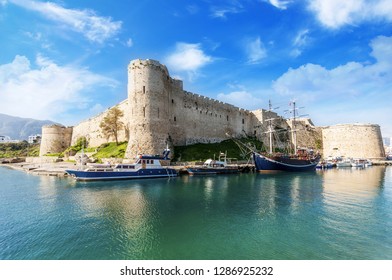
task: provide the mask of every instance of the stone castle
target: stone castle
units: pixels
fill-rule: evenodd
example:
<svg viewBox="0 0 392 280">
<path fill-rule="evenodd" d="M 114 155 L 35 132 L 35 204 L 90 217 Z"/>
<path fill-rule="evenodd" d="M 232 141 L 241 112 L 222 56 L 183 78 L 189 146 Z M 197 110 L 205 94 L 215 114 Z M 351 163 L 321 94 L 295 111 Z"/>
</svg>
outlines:
<svg viewBox="0 0 392 280">
<path fill-rule="evenodd" d="M 122 121 L 125 127 L 119 134 L 119 141 L 128 141 L 125 158 L 134 158 L 138 153 L 159 154 L 168 145 L 170 147 L 188 145 L 196 143 L 209 143 L 220 142 L 231 137 L 255 136 L 266 143 L 267 119 L 274 118 L 274 127 L 282 129 L 292 128 L 292 123 L 283 119 L 273 112 L 262 109 L 251 111 L 196 94 L 185 91 L 181 80 L 171 78 L 167 68 L 155 60 L 139 60 L 132 60 L 128 67 L 128 98 L 115 106 L 119 108 L 124 114 Z M 370 158 L 382 157 L 384 152 L 381 139 L 381 133 L 378 125 L 345 125 L 336 130 L 332 127 L 325 128 L 315 127 L 310 119 L 302 119 L 296 122 L 296 127 L 300 128 L 297 134 L 298 145 L 323 150 L 326 156 L 342 152 L 353 157 L 359 147 L 348 140 L 355 141 L 361 135 L 362 149 L 365 145 L 363 141 L 369 142 L 369 151 L 362 153 Z M 74 144 L 81 137 L 86 137 L 90 147 L 95 147 L 114 139 L 107 139 L 102 133 L 99 125 L 110 109 L 73 127 L 65 127 L 57 125 L 43 126 L 42 133 L 40 155 L 64 151 L 68 147 Z"/>
</svg>

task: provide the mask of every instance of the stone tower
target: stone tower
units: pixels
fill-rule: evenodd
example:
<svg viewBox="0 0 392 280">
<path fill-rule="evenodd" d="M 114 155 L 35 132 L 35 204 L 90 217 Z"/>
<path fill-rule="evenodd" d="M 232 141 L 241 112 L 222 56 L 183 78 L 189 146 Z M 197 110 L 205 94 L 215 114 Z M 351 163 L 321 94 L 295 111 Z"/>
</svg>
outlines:
<svg viewBox="0 0 392 280">
<path fill-rule="evenodd" d="M 62 152 L 71 145 L 71 141 L 72 137 L 73 129 L 72 127 L 66 127 L 59 125 L 47 125 L 42 127 L 42 137 L 40 147 L 40 156 L 44 156 L 45 154 L 52 153 L 60 153 Z"/>
<path fill-rule="evenodd" d="M 169 134 L 170 130 L 169 111 L 169 103 L 171 91 L 171 83 L 173 82 L 169 75 L 167 68 L 156 60 L 132 60 L 128 67 L 128 96 L 129 112 L 130 116 L 129 121 L 129 140 L 125 158 L 133 158 L 139 153 L 156 154 L 160 154 L 167 145 L 172 146 Z"/>
<path fill-rule="evenodd" d="M 380 126 L 375 124 L 339 124 L 332 126 L 326 127 L 322 129 L 323 145 L 323 149 L 324 157 L 331 156 L 341 156 L 359 158 L 381 159 L 385 158 L 385 152 L 383 146 Z"/>
</svg>

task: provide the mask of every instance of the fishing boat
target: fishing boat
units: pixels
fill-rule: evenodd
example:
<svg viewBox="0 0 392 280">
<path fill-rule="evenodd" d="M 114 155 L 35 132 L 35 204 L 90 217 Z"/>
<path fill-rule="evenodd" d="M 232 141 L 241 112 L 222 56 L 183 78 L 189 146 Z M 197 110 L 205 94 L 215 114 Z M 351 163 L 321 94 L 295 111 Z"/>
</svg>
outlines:
<svg viewBox="0 0 392 280">
<path fill-rule="evenodd" d="M 83 168 L 66 170 L 67 173 L 74 178 L 79 181 L 113 180 L 128 179 L 164 178 L 169 177 L 177 177 L 177 171 L 172 168 L 162 166 L 161 161 L 165 161 L 169 160 L 168 156 L 170 152 L 170 149 L 165 149 L 162 155 L 150 155 L 140 154 L 136 159 L 134 163 L 130 164 L 123 163 L 114 165 L 93 165 Z"/>
<path fill-rule="evenodd" d="M 367 161 L 366 159 L 356 158 L 351 161 L 351 165 L 352 167 L 361 168 L 365 168 L 366 166 Z"/>
<path fill-rule="evenodd" d="M 226 155 L 226 154 L 221 153 L 220 156 L 219 160 L 207 159 L 202 166 L 188 166 L 186 169 L 189 175 L 207 175 L 226 174 L 230 174 L 239 173 L 240 170 L 239 170 L 238 166 L 232 166 L 227 164 Z M 223 156 L 225 157 L 222 161 L 221 157 Z"/>
<path fill-rule="evenodd" d="M 314 171 L 320 159 L 320 155 L 314 155 L 313 150 L 305 149 L 297 149 L 296 136 L 295 124 L 296 112 L 295 102 L 292 102 L 293 106 L 293 118 L 292 137 L 294 145 L 294 151 L 296 151 L 294 155 L 290 155 L 280 154 L 273 153 L 272 132 L 273 134 L 272 123 L 272 119 L 268 120 L 269 122 L 269 128 L 267 132 L 269 135 L 269 154 L 264 154 L 257 152 L 253 151 L 253 159 L 255 164 L 255 168 L 257 172 L 266 171 Z M 269 110 L 272 111 L 271 101 L 269 103 Z"/>
<path fill-rule="evenodd" d="M 337 162 L 336 164 L 338 168 L 352 167 L 351 166 L 351 160 L 353 159 L 349 158 L 340 158 Z"/>
<path fill-rule="evenodd" d="M 316 169 L 324 169 L 322 170 L 334 168 L 336 166 L 333 162 L 326 160 L 322 160 L 324 161 L 318 161 L 320 162 L 316 165 Z"/>
</svg>

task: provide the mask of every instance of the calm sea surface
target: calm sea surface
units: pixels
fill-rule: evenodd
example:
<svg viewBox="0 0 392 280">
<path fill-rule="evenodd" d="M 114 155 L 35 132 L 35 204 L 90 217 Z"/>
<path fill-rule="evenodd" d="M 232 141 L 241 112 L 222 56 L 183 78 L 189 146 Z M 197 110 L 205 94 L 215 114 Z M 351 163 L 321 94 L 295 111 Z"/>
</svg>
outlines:
<svg viewBox="0 0 392 280">
<path fill-rule="evenodd" d="M 0 259 L 204 259 L 317 259 L 392 259 L 392 167 L 374 167 L 363 169 L 337 169 L 311 173 L 248 174 L 208 177 L 192 177 L 184 176 L 173 179 L 160 179 L 125 181 L 80 183 L 68 178 L 42 177 L 0 167 Z"/>
</svg>

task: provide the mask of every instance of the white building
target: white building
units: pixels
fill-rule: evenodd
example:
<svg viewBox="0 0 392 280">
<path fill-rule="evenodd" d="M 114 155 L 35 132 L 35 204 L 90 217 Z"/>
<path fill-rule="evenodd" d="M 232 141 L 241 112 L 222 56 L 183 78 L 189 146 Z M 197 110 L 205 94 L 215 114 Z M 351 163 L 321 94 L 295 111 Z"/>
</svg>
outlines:
<svg viewBox="0 0 392 280">
<path fill-rule="evenodd" d="M 40 143 L 41 141 L 41 135 L 39 134 L 35 134 L 37 135 L 32 135 L 28 137 L 28 143 L 32 144 L 35 143 Z"/>
<path fill-rule="evenodd" d="M 9 136 L 1 135 L 0 136 L 0 143 L 16 143 L 20 141 L 18 140 L 12 140 Z"/>
</svg>

